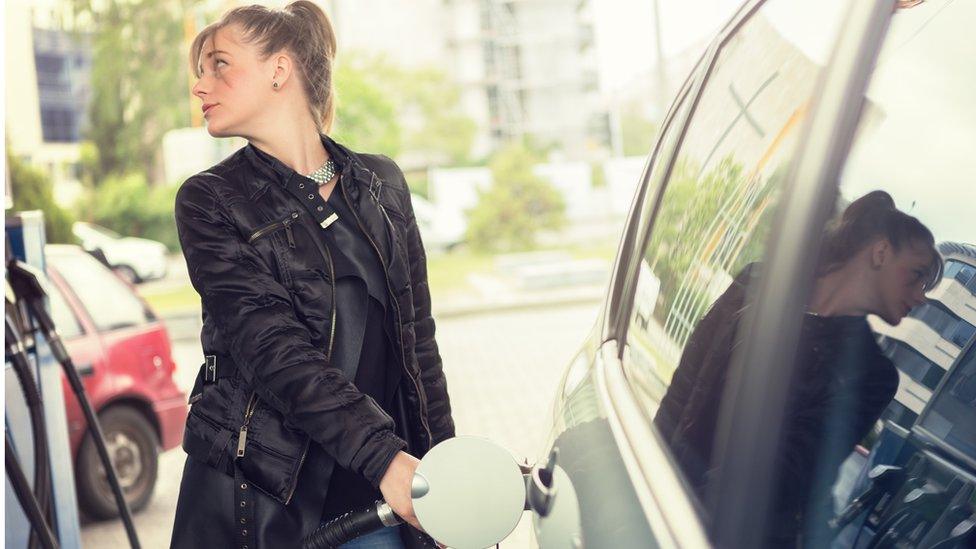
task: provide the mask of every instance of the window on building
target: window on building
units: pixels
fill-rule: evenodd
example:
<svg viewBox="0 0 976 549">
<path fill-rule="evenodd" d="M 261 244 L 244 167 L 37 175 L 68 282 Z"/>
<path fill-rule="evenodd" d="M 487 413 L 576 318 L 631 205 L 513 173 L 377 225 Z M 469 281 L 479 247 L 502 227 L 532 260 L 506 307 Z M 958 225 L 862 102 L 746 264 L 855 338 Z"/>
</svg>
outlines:
<svg viewBox="0 0 976 549">
<path fill-rule="evenodd" d="M 916 381 L 930 389 L 934 389 L 944 374 L 945 370 L 904 342 L 888 339 L 889 343 L 884 350 L 885 354 L 893 361 L 897 368 Z"/>
<path fill-rule="evenodd" d="M 961 348 L 966 346 L 976 333 L 976 327 L 961 319 L 952 330 L 947 335 L 947 339 Z"/>
<path fill-rule="evenodd" d="M 945 278 L 953 278 L 963 285 L 970 289 L 975 289 L 972 284 L 976 277 L 976 268 L 969 264 L 954 260 L 946 261 Z"/>
</svg>

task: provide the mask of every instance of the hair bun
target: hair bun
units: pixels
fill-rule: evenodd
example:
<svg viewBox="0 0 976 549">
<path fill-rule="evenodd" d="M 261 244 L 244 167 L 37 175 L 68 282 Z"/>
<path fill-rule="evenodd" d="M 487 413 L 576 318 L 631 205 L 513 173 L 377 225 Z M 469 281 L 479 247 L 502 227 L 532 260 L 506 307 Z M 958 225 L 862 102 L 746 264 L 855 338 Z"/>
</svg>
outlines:
<svg viewBox="0 0 976 549">
<path fill-rule="evenodd" d="M 890 194 L 881 190 L 875 190 L 864 195 L 853 202 L 846 208 L 843 214 L 842 221 L 846 222 L 861 218 L 867 215 L 881 211 L 887 211 L 896 210 L 896 206 L 894 201 Z"/>
</svg>

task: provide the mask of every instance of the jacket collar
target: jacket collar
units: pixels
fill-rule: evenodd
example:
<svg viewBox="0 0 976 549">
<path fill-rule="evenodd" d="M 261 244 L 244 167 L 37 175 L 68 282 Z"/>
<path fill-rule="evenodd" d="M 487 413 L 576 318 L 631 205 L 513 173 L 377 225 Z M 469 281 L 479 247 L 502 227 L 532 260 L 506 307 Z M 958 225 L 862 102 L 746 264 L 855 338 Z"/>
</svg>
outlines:
<svg viewBox="0 0 976 549">
<path fill-rule="evenodd" d="M 347 175 L 340 180 L 354 181 L 369 188 L 378 177 L 375 173 L 365 166 L 355 153 L 337 142 L 327 135 L 320 132 L 319 136 L 328 154 L 340 166 L 340 173 Z M 272 155 L 258 148 L 249 142 L 243 149 L 244 155 L 252 165 L 284 188 L 287 183 L 297 172 Z M 346 190 L 358 195 L 359 190 L 356 185 L 351 185 Z"/>
<path fill-rule="evenodd" d="M 339 165 L 340 171 L 339 186 L 332 192 L 342 192 L 348 200 L 350 207 L 358 213 L 364 229 L 374 237 L 388 265 L 397 258 L 393 253 L 392 237 L 379 201 L 380 189 L 384 181 L 374 172 L 365 166 L 364 162 L 353 152 L 324 134 L 319 135 L 330 157 Z M 267 176 L 258 183 L 262 188 L 274 181 L 281 189 L 290 194 L 305 207 L 316 221 L 323 226 L 333 212 L 328 205 L 318 194 L 295 188 L 298 183 L 294 178 L 303 176 L 273 156 L 248 143 L 244 148 L 244 155 L 254 168 Z"/>
</svg>

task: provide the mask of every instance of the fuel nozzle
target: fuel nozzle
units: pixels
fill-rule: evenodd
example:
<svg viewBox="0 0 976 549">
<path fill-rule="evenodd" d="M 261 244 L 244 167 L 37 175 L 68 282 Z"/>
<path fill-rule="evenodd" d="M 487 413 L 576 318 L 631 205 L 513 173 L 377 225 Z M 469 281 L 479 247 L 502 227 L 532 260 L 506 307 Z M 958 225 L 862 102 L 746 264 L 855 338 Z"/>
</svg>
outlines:
<svg viewBox="0 0 976 549">
<path fill-rule="evenodd" d="M 849 524 L 865 510 L 874 506 L 885 493 L 891 493 L 905 481 L 905 470 L 901 467 L 890 465 L 877 465 L 868 473 L 869 485 L 863 492 L 850 501 L 840 514 L 829 521 L 830 528 L 836 531 L 841 529 Z"/>
</svg>

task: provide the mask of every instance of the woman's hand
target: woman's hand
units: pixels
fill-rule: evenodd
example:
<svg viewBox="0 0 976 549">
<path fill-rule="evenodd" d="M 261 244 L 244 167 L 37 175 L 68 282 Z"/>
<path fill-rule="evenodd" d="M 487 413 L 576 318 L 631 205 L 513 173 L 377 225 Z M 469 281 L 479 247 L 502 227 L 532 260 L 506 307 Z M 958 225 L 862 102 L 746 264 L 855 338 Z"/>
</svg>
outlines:
<svg viewBox="0 0 976 549">
<path fill-rule="evenodd" d="M 414 474 L 419 464 L 419 460 L 406 452 L 400 451 L 396 455 L 388 467 L 381 480 L 379 488 L 386 502 L 399 517 L 416 529 L 423 531 L 414 513 L 411 491 Z"/>
</svg>

